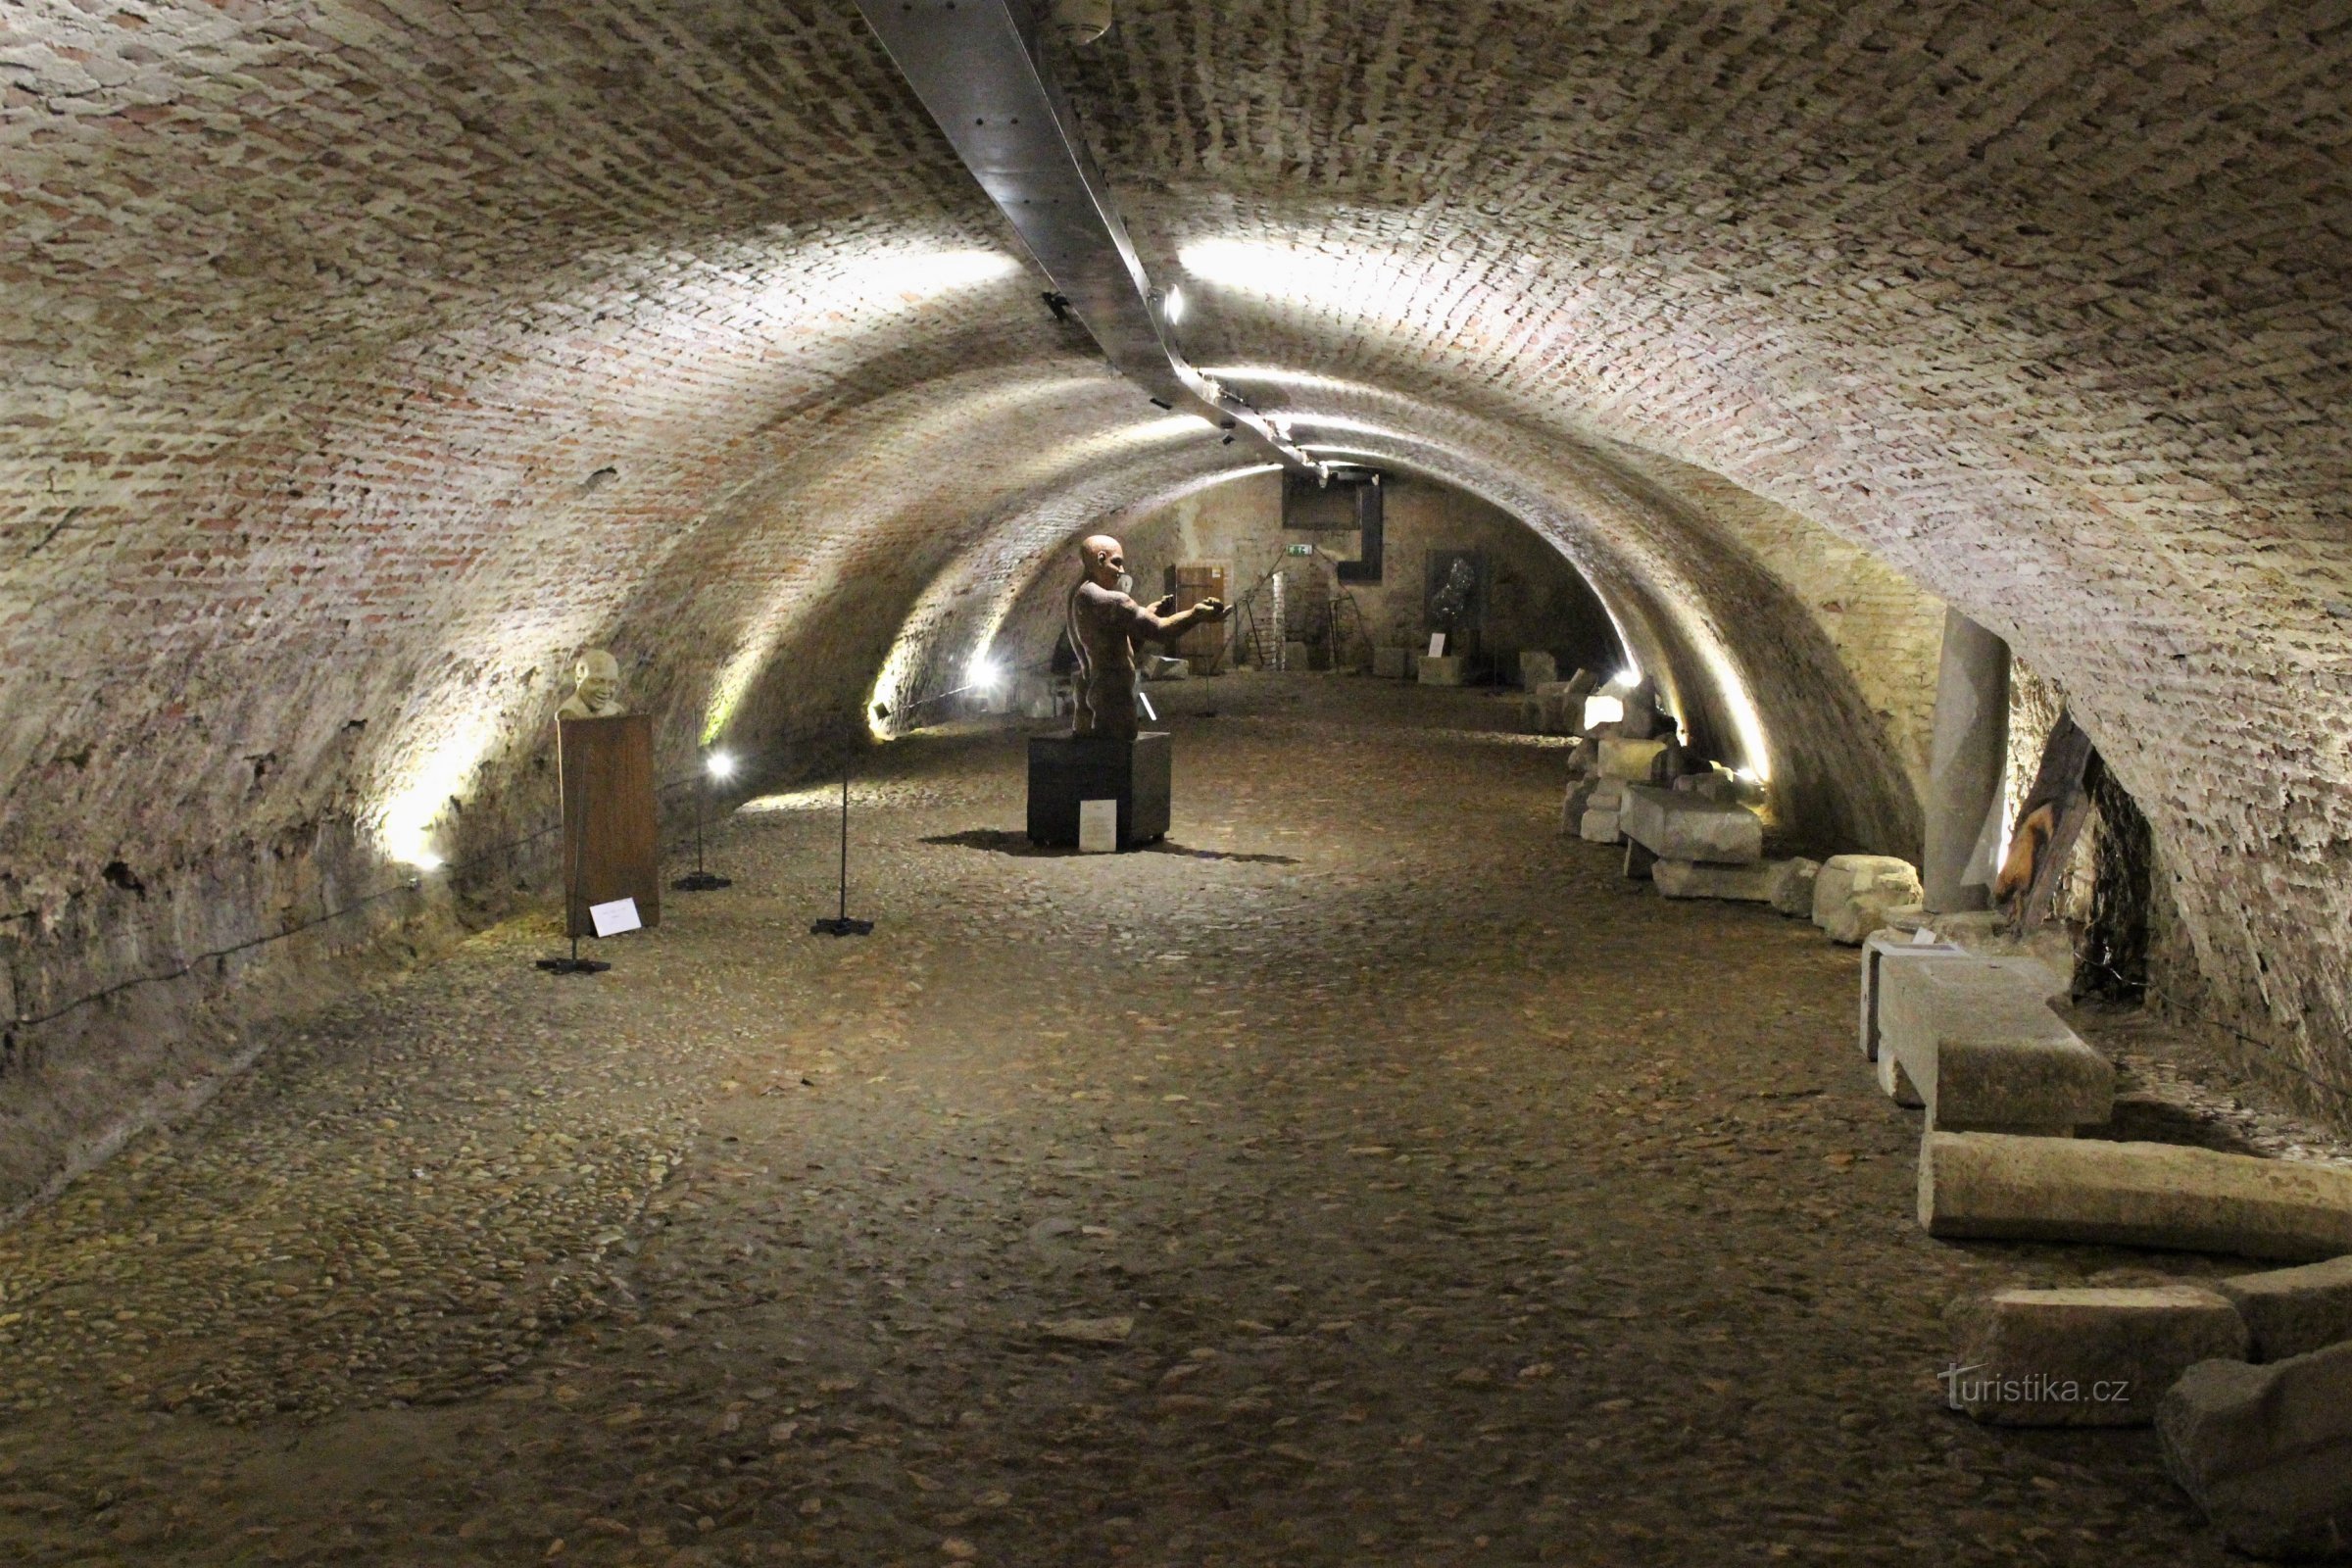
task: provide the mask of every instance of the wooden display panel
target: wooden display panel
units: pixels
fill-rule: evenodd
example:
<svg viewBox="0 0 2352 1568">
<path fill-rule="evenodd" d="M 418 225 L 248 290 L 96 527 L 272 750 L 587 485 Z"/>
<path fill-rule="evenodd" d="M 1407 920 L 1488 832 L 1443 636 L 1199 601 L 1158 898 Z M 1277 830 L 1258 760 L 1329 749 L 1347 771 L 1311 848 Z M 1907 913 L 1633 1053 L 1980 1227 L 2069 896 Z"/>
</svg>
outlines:
<svg viewBox="0 0 2352 1568">
<path fill-rule="evenodd" d="M 645 927 L 657 927 L 660 916 L 659 844 L 650 714 L 626 714 L 604 718 L 574 718 L 559 720 L 559 759 L 563 810 L 564 864 L 567 899 L 566 936 L 593 936 L 588 907 L 623 898 L 634 899 Z"/>
</svg>

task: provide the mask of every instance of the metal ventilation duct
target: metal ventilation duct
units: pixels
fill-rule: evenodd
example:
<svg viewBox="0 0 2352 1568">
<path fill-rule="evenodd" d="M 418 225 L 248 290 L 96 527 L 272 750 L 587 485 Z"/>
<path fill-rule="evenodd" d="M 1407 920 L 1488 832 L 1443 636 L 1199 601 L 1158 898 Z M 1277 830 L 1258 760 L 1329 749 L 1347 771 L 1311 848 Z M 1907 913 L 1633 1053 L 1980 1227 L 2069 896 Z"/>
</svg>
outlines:
<svg viewBox="0 0 2352 1568">
<path fill-rule="evenodd" d="M 1004 213 L 1054 284 L 1117 369 L 1172 410 L 1200 415 L 1290 469 L 1321 476 L 1322 468 L 1188 364 L 1170 341 L 1162 298 L 1150 281 L 1092 158 L 1079 137 L 1066 100 L 1049 74 L 1037 43 L 1043 14 L 1020 0 L 858 0 L 859 9 L 897 66 L 988 195 Z"/>
</svg>

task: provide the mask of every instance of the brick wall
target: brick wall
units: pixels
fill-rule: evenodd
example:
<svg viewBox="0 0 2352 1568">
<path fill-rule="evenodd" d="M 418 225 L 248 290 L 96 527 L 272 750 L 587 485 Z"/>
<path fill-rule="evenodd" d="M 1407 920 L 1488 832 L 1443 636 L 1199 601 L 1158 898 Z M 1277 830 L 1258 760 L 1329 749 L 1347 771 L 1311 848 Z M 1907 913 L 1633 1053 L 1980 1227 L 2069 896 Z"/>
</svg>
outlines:
<svg viewBox="0 0 2352 1568">
<path fill-rule="evenodd" d="M 950 631 L 949 566 L 1013 571 L 1031 546 L 1200 479 L 1231 456 L 1166 423 L 1037 305 L 1038 278 L 844 5 L 468 7 L 426 0 L 27 0 L 0 23 L 0 972 L 20 1013 L 314 917 L 387 884 L 392 838 L 466 854 L 544 820 L 546 721 L 581 644 L 614 646 L 676 771 L 716 733 L 782 769 L 864 737 L 862 706 L 911 616 Z M 1705 672 L 1688 707 L 1726 735 L 1759 727 L 1786 796 L 1855 841 L 1911 834 L 1927 595 L 1958 605 L 2059 683 L 2149 817 L 2177 882 L 2181 985 L 2305 1072 L 2345 1076 L 2352 826 L 2347 491 L 2346 30 L 2290 4 L 2206 12 L 2101 0 L 1993 15 L 1958 3 L 1498 7 L 1451 0 L 1381 8 L 1129 0 L 1110 37 L 1070 62 L 1073 96 L 1154 272 L 1189 281 L 1193 358 L 1322 377 L 1247 388 L 1398 468 L 1450 482 L 1530 522 L 1612 601 L 1643 662 Z M 49 1033 L 41 1073 L 0 1072 L 0 1114 L 49 1117 L 12 1190 L 104 1116 L 188 1079 L 159 1043 L 295 947 L 248 954 Z M 331 949 L 455 921 L 480 886 L 318 929 Z"/>
</svg>

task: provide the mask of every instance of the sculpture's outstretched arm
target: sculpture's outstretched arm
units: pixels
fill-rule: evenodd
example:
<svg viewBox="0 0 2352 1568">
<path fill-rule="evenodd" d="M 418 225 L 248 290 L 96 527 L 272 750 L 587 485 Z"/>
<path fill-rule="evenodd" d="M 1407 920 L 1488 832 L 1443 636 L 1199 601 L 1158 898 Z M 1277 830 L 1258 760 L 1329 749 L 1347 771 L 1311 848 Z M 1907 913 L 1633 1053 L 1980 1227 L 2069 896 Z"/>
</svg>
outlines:
<svg viewBox="0 0 2352 1568">
<path fill-rule="evenodd" d="M 1219 623 L 1230 614 L 1232 609 L 1219 599 L 1208 597 L 1182 611 L 1173 610 L 1174 596 L 1170 594 L 1149 608 L 1136 603 L 1128 630 L 1131 640 L 1171 641 L 1200 622 Z"/>
</svg>

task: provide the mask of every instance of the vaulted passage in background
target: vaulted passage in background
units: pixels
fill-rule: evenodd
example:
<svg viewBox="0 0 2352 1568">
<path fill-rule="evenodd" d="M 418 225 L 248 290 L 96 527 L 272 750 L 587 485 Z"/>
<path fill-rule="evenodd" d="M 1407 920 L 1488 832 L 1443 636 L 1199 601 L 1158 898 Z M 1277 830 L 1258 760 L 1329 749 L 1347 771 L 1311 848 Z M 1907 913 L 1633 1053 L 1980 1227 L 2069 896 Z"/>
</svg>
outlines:
<svg viewBox="0 0 2352 1568">
<path fill-rule="evenodd" d="M 1039 306 L 1040 281 L 847 5 L 73 5 L 31 0 L 0 35 L 0 1010 L 16 1017 L 345 908 L 427 857 L 464 862 L 541 825 L 551 797 L 546 724 L 576 648 L 612 645 L 675 772 L 716 736 L 785 773 L 863 737 L 877 675 L 958 591 L 1008 592 L 1038 552 L 1093 520 L 1164 504 L 1235 466 L 1209 430 L 1152 408 Z M 2342 1084 L 2352 1004 L 2352 678 L 2346 404 L 2352 206 L 2342 176 L 2348 30 L 2285 4 L 2211 16 L 2089 2 L 1994 28 L 1963 6 L 1417 3 L 1363 9 L 1130 0 L 1109 36 L 1061 64 L 1147 263 L 1192 292 L 1186 350 L 1326 449 L 1459 488 L 1522 520 L 1571 560 L 1704 722 L 1823 832 L 1876 848 L 1907 838 L 1939 600 L 1995 628 L 2065 696 L 2148 817 L 2179 917 L 2165 982 L 2317 1078 Z M 11 1053 L 42 1052 L 75 1127 L 168 1088 L 187 1066 L 122 1048 L 245 975 L 404 928 L 419 937 L 531 869 L 527 848 L 178 981 L 134 1004 L 11 1032 Z M 21 1187 L 53 1157 L 37 1138 L 0 1179 Z"/>
</svg>

